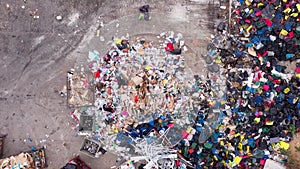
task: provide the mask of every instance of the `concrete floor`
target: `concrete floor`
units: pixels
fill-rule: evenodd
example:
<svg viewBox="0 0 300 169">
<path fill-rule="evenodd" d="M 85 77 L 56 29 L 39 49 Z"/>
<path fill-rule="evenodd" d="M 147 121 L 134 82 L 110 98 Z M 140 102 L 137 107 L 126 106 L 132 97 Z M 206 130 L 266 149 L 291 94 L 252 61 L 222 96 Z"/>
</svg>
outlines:
<svg viewBox="0 0 300 169">
<path fill-rule="evenodd" d="M 97 50 L 104 53 L 108 48 L 106 42 L 114 36 L 125 36 L 127 32 L 130 36 L 136 35 L 151 34 L 155 35 L 168 30 L 172 30 L 183 34 L 189 47 L 192 47 L 192 55 L 185 60 L 189 66 L 188 73 L 201 73 L 204 65 L 199 56 L 204 52 L 215 22 L 217 22 L 217 11 L 209 1 L 162 0 L 155 0 L 147 1 L 151 8 L 150 14 L 152 18 L 149 22 L 138 20 L 138 8 L 146 3 L 141 0 L 127 0 L 123 1 L 109 0 L 51 0 L 47 1 L 29 0 L 25 2 L 18 0 L 0 0 L 0 7 L 0 112 L 1 116 L 0 123 L 0 131 L 8 133 L 5 144 L 4 156 L 16 154 L 22 151 L 28 151 L 32 146 L 37 147 L 46 146 L 49 168 L 60 168 L 74 155 L 79 154 L 82 138 L 76 136 L 76 132 L 72 130 L 73 121 L 69 115 L 69 111 L 66 106 L 66 100 L 57 93 L 65 84 L 66 70 L 84 64 L 89 50 Z M 115 156 L 109 153 L 97 159 L 93 159 L 84 155 L 80 155 L 93 169 L 106 169 L 117 165 Z M 101 42 L 99 37 L 95 36 L 98 23 L 103 20 L 104 26 L 99 34 L 105 38 L 105 42 Z M 34 19 L 29 13 L 38 8 L 39 19 Z M 64 17 L 60 23 L 54 19 L 58 14 Z M 32 138 L 33 142 L 23 141 Z M 10 9 L 5 8 L 8 3 Z M 25 9 L 21 8 L 24 4 Z"/>
</svg>

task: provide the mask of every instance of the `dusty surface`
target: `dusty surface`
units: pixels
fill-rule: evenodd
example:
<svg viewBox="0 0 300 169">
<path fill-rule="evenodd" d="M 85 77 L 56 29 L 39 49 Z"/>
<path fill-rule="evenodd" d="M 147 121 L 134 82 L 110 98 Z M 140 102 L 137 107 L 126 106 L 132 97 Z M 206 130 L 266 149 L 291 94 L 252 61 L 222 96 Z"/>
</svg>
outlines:
<svg viewBox="0 0 300 169">
<path fill-rule="evenodd" d="M 288 162 L 288 166 L 287 166 L 289 169 L 298 168 L 300 167 L 300 157 L 299 159 L 300 155 L 300 136 L 298 132 L 294 137 L 292 141 L 290 143 L 290 148 L 289 150 L 290 154 L 290 158 Z"/>
<path fill-rule="evenodd" d="M 157 34 L 163 31 L 170 30 L 182 32 L 194 55 L 186 60 L 190 67 L 189 72 L 202 72 L 204 66 L 203 62 L 199 59 L 199 55 L 204 52 L 214 21 L 217 16 L 216 11 L 208 1 L 191 1 L 177 0 L 167 1 L 153 0 L 149 1 L 152 19 L 148 22 L 138 20 L 138 8 L 146 3 L 142 1 L 130 0 L 123 1 L 99 0 L 53 0 L 45 1 L 29 0 L 25 2 L 18 0 L 0 0 L 0 7 L 0 112 L 1 116 L 0 123 L 0 131 L 8 133 L 5 144 L 4 157 L 28 150 L 33 146 L 38 147 L 46 146 L 49 168 L 59 168 L 75 155 L 79 153 L 79 149 L 83 139 L 76 136 L 76 132 L 72 130 L 73 121 L 69 115 L 69 111 L 66 106 L 66 99 L 60 96 L 58 92 L 66 82 L 66 70 L 84 64 L 89 50 L 97 50 L 104 53 L 108 47 L 106 43 L 113 36 L 122 36 L 127 34 L 136 35 L 146 33 Z M 108 154 L 98 159 L 93 159 L 81 154 L 81 156 L 92 168 L 105 169 L 117 165 L 115 161 L 116 157 L 108 153 Z M 102 43 L 99 37 L 95 37 L 98 21 L 103 21 L 104 26 L 101 30 L 101 35 L 106 39 Z M 38 9 L 37 14 L 39 18 L 34 20 L 30 13 Z M 61 22 L 54 20 L 57 15 L 64 16 Z M 27 138 L 32 138 L 32 142 L 28 142 Z M 8 3 L 9 8 L 5 8 Z"/>
</svg>

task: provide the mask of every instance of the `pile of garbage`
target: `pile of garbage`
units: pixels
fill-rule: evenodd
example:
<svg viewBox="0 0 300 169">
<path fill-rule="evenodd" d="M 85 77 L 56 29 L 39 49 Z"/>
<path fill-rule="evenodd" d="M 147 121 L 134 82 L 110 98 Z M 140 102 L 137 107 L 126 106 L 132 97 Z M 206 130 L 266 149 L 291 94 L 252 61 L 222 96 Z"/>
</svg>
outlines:
<svg viewBox="0 0 300 169">
<path fill-rule="evenodd" d="M 16 168 L 29 169 L 36 168 L 43 169 L 48 167 L 46 159 L 45 149 L 43 148 L 39 149 L 26 152 L 21 152 L 20 154 L 12 156 L 6 158 L 0 159 L 0 167 L 1 169 Z"/>
<path fill-rule="evenodd" d="M 300 32 L 300 19 L 298 15 L 300 10 L 300 5 L 297 0 L 287 1 L 263 1 L 259 0 L 255 1 L 251 1 L 247 0 L 234 3 L 239 7 L 234 10 L 233 21 L 231 32 L 236 39 L 234 44 L 235 48 L 232 52 L 236 57 L 243 57 L 247 52 L 250 56 L 257 57 L 261 63 L 262 62 L 269 58 L 271 60 L 277 59 L 278 60 L 292 60 L 299 58 Z"/>
<path fill-rule="evenodd" d="M 103 57 L 96 51 L 89 51 L 89 67 L 94 77 L 91 83 L 95 88 L 95 102 L 93 107 L 82 107 L 72 112 L 72 116 L 77 120 L 80 132 L 104 143 L 106 149 L 113 151 L 124 157 L 129 157 L 137 152 L 141 156 L 143 151 L 135 149 L 146 143 L 153 146 L 153 131 L 167 140 L 163 147 L 177 150 L 177 154 L 182 160 L 176 160 L 172 153 L 171 164 L 185 169 L 186 165 L 195 168 L 252 168 L 263 167 L 269 159 L 283 163 L 287 160 L 287 156 L 281 155 L 282 150 L 289 150 L 289 142 L 300 127 L 300 64 L 299 60 L 300 30 L 299 18 L 300 6 L 295 0 L 289 1 L 280 1 L 242 0 L 232 2 L 233 13 L 229 23 L 223 22 L 217 26 L 218 33 L 212 37 L 212 41 L 208 46 L 208 52 L 205 58 L 210 73 L 206 75 L 187 76 L 184 72 L 184 54 L 189 51 L 180 33 L 175 36 L 174 32 L 164 32 L 158 36 L 159 44 L 138 37 L 132 45 L 127 37 L 115 38 L 111 48 Z M 87 128 L 79 121 L 83 115 L 92 117 L 92 124 L 87 131 L 82 131 Z M 297 62 L 293 70 L 280 62 L 285 60 Z"/>
<path fill-rule="evenodd" d="M 126 38 L 116 39 L 114 45 L 104 57 L 99 56 L 97 52 L 90 52 L 89 56 L 90 60 L 90 68 L 94 75 L 95 95 L 95 105 L 103 121 L 100 133 L 104 133 L 113 134 L 121 132 L 128 133 L 132 138 L 141 137 L 148 133 L 157 125 L 157 130 L 163 132 L 167 126 L 173 124 L 173 120 L 169 115 L 170 113 L 179 114 L 182 107 L 180 98 L 182 89 L 183 79 L 177 79 L 176 74 L 183 70 L 182 63 L 184 58 L 179 55 L 166 55 L 164 50 L 153 47 L 151 42 L 142 39 L 138 39 L 136 44 L 131 45 L 127 39 Z M 162 121 L 153 121 L 159 117 Z M 178 40 L 182 37 L 177 37 Z"/>
<path fill-rule="evenodd" d="M 135 39 L 135 43 L 130 44 L 128 39 L 124 37 L 120 39 L 116 38 L 110 50 L 102 57 L 97 51 L 90 51 L 88 56 L 89 68 L 94 77 L 92 81 L 85 80 L 80 82 L 82 84 L 81 91 L 86 91 L 82 88 L 89 88 L 94 87 L 94 106 L 80 106 L 76 104 L 79 107 L 70 113 L 78 124 L 74 127 L 79 131 L 79 135 L 87 135 L 97 141 L 102 142 L 107 150 L 120 153 L 119 155 L 129 157 L 130 145 L 134 144 L 135 140 L 148 137 L 150 132 L 154 130 L 161 135 L 166 134 L 171 143 L 172 148 L 183 138 L 177 131 L 186 130 L 189 126 L 193 126 L 198 110 L 208 110 L 213 101 L 214 91 L 210 90 L 209 83 L 204 76 L 187 76 L 183 73 L 185 68 L 184 61 L 184 54 L 188 52 L 188 48 L 185 44 L 182 34 L 178 33 L 176 36 L 174 32 L 164 32 L 157 36 L 159 43 L 140 38 Z M 210 135 L 210 130 L 204 130 L 202 136 L 203 141 Z M 69 81 L 74 82 L 71 77 L 77 77 L 73 71 L 68 73 Z M 90 75 L 80 72 L 84 79 Z M 172 128 L 171 132 L 165 133 L 168 128 Z M 202 124 L 209 128 L 208 124 Z"/>
<path fill-rule="evenodd" d="M 202 143 L 198 142 L 197 127 L 205 121 L 205 112 L 200 113 L 196 120 L 196 125 L 185 132 L 186 138 L 177 146 L 184 157 L 194 164 L 194 168 L 256 168 L 263 167 L 267 160 L 271 159 L 282 163 L 286 162 L 287 156 L 279 155 L 284 151 L 289 149 L 289 142 L 300 127 L 300 64 L 299 60 L 300 56 L 299 49 L 300 27 L 298 15 L 300 11 L 300 5 L 295 1 L 245 1 L 232 1 L 236 7 L 233 12 L 232 23 L 232 27 L 223 22 L 217 27 L 218 34 L 214 35 L 212 42 L 208 47 L 208 52 L 206 60 L 212 60 L 213 64 L 220 66 L 221 74 L 226 75 L 226 100 L 221 100 L 219 105 L 221 122 L 214 131 L 209 139 Z M 296 68 L 292 69 L 278 62 L 283 60 L 293 61 L 297 59 Z"/>
</svg>

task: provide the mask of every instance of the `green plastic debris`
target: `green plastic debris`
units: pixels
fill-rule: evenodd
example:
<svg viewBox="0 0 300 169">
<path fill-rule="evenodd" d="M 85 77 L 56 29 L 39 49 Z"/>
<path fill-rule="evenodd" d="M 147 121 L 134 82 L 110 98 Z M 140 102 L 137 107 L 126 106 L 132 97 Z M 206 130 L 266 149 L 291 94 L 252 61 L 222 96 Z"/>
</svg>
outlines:
<svg viewBox="0 0 300 169">
<path fill-rule="evenodd" d="M 193 142 L 195 143 L 192 143 L 191 147 L 193 148 L 191 149 L 195 149 L 197 145 L 197 143 Z"/>
<path fill-rule="evenodd" d="M 138 18 L 139 20 L 143 20 L 144 18 L 144 14 L 141 13 Z"/>
<path fill-rule="evenodd" d="M 204 146 L 205 148 L 210 149 L 212 148 L 212 144 L 210 143 L 205 143 Z"/>
</svg>

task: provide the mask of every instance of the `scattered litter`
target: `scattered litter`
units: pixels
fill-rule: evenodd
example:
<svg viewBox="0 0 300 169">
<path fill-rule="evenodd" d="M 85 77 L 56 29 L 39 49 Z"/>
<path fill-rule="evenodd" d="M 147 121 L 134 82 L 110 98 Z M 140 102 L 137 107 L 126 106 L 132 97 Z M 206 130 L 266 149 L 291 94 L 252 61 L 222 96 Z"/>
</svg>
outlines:
<svg viewBox="0 0 300 169">
<path fill-rule="evenodd" d="M 222 22 L 216 27 L 217 31 L 207 48 L 207 54 L 203 56 L 208 71 L 207 75 L 196 75 L 192 78 L 185 75 L 184 54 L 189 51 L 181 34 L 176 35 L 173 31 L 163 32 L 157 36 L 160 44 L 140 37 L 130 41 L 128 37 L 114 38 L 111 49 L 105 54 L 101 56 L 97 51 L 90 51 L 88 55 L 89 69 L 93 77 L 82 83 L 77 83 L 80 88 L 92 86 L 94 96 L 93 105 L 73 104 L 78 106 L 70 113 L 77 123 L 76 129 L 93 140 L 101 142 L 106 150 L 116 153 L 126 159 L 134 162 L 144 160 L 146 168 L 162 166 L 169 168 L 175 167 L 184 168 L 190 166 L 198 168 L 261 168 L 269 164 L 270 158 L 276 161 L 286 158 L 276 156 L 280 151 L 289 149 L 289 142 L 300 127 L 300 65 L 291 73 L 286 66 L 279 64 L 279 61 L 292 61 L 299 59 L 300 31 L 298 14 L 300 6 L 294 1 L 257 1 L 235 1 L 231 18 L 232 23 Z M 149 4 L 140 8 L 139 19 L 149 20 Z M 75 74 L 87 74 L 80 71 L 67 76 L 71 77 Z M 83 125 L 84 117 L 91 118 Z"/>
<path fill-rule="evenodd" d="M 62 21 L 63 17 L 61 15 L 57 15 L 59 16 L 56 16 L 56 20 L 58 21 Z"/>
</svg>

